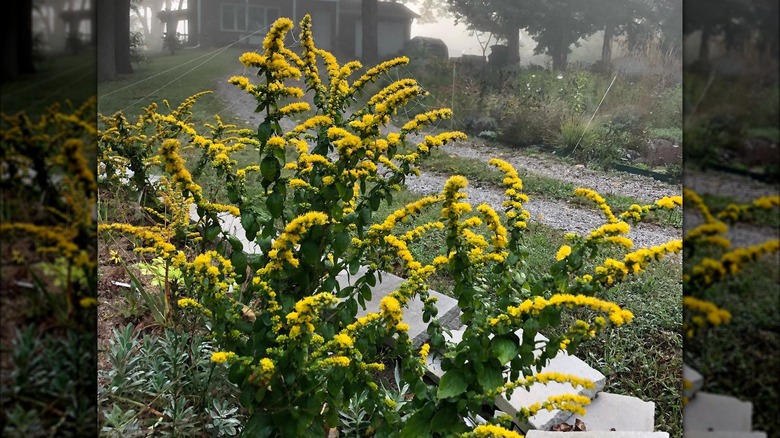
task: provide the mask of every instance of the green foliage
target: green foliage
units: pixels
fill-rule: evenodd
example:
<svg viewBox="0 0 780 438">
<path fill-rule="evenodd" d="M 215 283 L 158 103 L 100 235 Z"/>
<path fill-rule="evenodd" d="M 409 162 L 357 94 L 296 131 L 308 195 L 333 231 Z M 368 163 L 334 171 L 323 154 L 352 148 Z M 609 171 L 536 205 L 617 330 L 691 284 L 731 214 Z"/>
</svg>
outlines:
<svg viewBox="0 0 780 438">
<path fill-rule="evenodd" d="M 683 136 L 682 129 L 674 128 L 650 128 L 648 131 L 648 138 L 657 138 L 666 139 L 677 143 L 682 144 L 683 140 Z"/>
<path fill-rule="evenodd" d="M 174 132 L 145 163 L 159 166 L 180 196 L 168 195 L 165 202 L 175 219 L 193 204 L 201 217 L 198 248 L 187 247 L 188 240 L 167 237 L 192 234 L 189 221 L 174 219 L 162 225 L 134 227 L 123 224 L 100 224 L 103 231 L 120 231 L 137 239 L 139 252 L 154 252 L 182 272 L 183 294 L 177 303 L 185 315 L 209 330 L 211 348 L 178 332 L 167 335 L 163 346 L 143 345 L 138 350 L 158 359 L 160 369 L 150 374 L 130 361 L 133 337 L 125 331 L 112 353 L 116 359 L 108 395 L 117 404 L 129 385 L 146 385 L 143 379 L 127 379 L 130 373 L 146 374 L 155 394 L 170 386 L 179 390 L 155 398 L 166 400 L 158 427 L 183 435 L 199 427 L 194 416 L 209 404 L 204 397 L 196 405 L 180 383 L 201 384 L 200 392 L 207 392 L 206 366 L 195 360 L 196 351 L 210 350 L 213 364 L 224 364 L 247 416 L 241 433 L 247 436 L 321 436 L 324 429 L 344 425 L 357 433 L 368 423 L 378 436 L 456 435 L 470 431 L 466 423 L 452 419 L 471 417 L 500 393 L 532 384 L 532 374 L 563 348 L 570 352 L 609 324 L 620 325 L 630 321 L 633 314 L 593 296 L 643 270 L 650 261 L 680 249 L 675 242 L 641 253 L 629 253 L 623 261 L 609 260 L 586 275 L 585 261 L 598 262 L 597 247 L 613 244 L 626 245 L 627 224 L 607 214 L 607 224 L 588 237 L 568 236 L 568 243 L 537 272 L 528 270 L 526 198 L 516 171 L 502 160 L 489 161 L 505 175 L 501 182 L 507 195 L 505 222 L 486 204 L 474 209 L 462 200 L 467 181 L 462 175 L 449 178 L 441 194 L 424 197 L 377 221 L 376 212 L 385 204 L 392 204 L 400 185 L 437 146 L 466 137 L 457 131 L 430 135 L 414 146 L 409 135 L 452 114 L 448 109 L 427 111 L 406 122 L 399 133 L 382 134 L 392 115 L 426 92 L 413 80 L 400 80 L 380 89 L 354 111 L 348 110 L 353 97 L 390 69 L 408 62 L 403 58 L 389 60 L 351 82 L 348 77 L 362 66 L 355 62 L 340 66 L 330 53 L 314 48 L 309 18 L 302 21 L 300 56 L 284 47 L 284 37 L 293 25 L 288 19 L 277 20 L 266 38 L 263 54 L 247 52 L 240 61 L 258 72 L 259 84 L 239 75 L 228 81 L 254 95 L 263 120 L 255 130 L 231 130 L 218 123 L 207 137 L 200 124 L 146 110 L 156 133 Z M 437 270 L 449 274 L 466 329 L 461 343 L 446 344 L 435 301 L 428 299 L 428 280 Z M 201 151 L 197 167 L 210 166 L 225 180 L 227 203 L 207 199 L 180 153 L 182 142 Z M 536 333 L 558 325 L 570 307 L 586 308 L 605 316 L 577 323 L 534 354 Z M 421 346 L 412 344 L 402 311 L 412 299 L 421 299 L 430 342 Z M 357 317 L 384 272 L 392 270 L 407 279 L 401 286 L 380 301 L 380 311 Z M 242 242 L 219 229 L 215 214 L 223 211 L 239 218 L 249 240 L 263 250 L 258 254 L 246 253 Z M 302 89 L 284 84 L 286 79 L 302 77 L 317 113 L 291 130 L 284 131 L 279 120 L 312 110 L 310 103 L 287 101 L 305 94 Z M 398 393 L 373 381 L 390 357 L 401 359 L 396 379 L 399 392 L 411 391 L 413 398 L 401 404 Z M 443 375 L 438 388 L 425 380 L 425 359 L 431 350 L 441 354 Z M 255 164 L 240 168 L 230 154 L 251 144 L 258 154 Z M 438 253 L 415 256 L 408 246 L 438 233 L 439 243 L 431 245 Z M 425 213 L 432 221 L 403 233 L 397 225 Z M 591 383 L 549 372 L 548 379 L 587 387 Z M 589 191 L 577 191 L 607 212 L 603 199 Z M 320 78 L 314 67 L 320 59 L 327 68 L 327 84 Z M 521 418 L 534 415 L 539 405 L 519 412 Z M 352 276 L 348 286 L 335 279 L 346 272 Z M 216 247 L 208 245 L 220 234 L 225 237 Z"/>
<path fill-rule="evenodd" d="M 11 367 L 2 383 L 4 424 L 3 435 L 20 436 L 26 434 L 43 434 L 61 436 L 82 436 L 94 434 L 95 413 L 94 396 L 94 377 L 96 373 L 96 362 L 94 354 L 85 354 L 83 345 L 95 345 L 94 334 L 70 329 L 66 330 L 63 335 L 41 334 L 35 324 L 17 330 L 8 351 L 3 351 L 10 359 Z"/>
<path fill-rule="evenodd" d="M 234 436 L 238 434 L 243 416 L 237 405 L 237 390 L 227 379 L 226 373 L 209 360 L 213 347 L 205 337 L 197 334 L 189 334 L 181 330 L 165 330 L 161 336 L 149 334 L 139 335 L 132 324 L 119 329 L 114 329 L 107 356 L 111 364 L 111 369 L 99 373 L 100 387 L 98 396 L 101 407 L 101 434 L 119 437 L 142 433 L 154 433 L 188 437 L 199 431 L 208 430 L 216 436 Z"/>
</svg>

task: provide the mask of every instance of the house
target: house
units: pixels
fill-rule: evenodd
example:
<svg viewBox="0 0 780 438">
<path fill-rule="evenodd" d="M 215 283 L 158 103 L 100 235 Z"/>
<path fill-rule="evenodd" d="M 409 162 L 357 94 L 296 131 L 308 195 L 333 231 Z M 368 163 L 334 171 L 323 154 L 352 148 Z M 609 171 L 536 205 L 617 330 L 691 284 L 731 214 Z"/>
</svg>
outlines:
<svg viewBox="0 0 780 438">
<path fill-rule="evenodd" d="M 270 25 L 279 17 L 289 17 L 297 24 L 306 13 L 312 16 L 314 38 L 317 46 L 344 56 L 360 58 L 362 50 L 361 0 L 188 0 L 188 12 L 181 12 L 177 19 L 187 20 L 188 38 L 187 44 L 219 47 L 235 43 L 247 47 L 259 47 Z M 380 57 L 388 57 L 399 53 L 411 36 L 411 23 L 419 15 L 400 3 L 380 1 L 377 6 L 378 50 Z M 160 20 L 171 19 L 169 14 L 161 13 Z"/>
</svg>

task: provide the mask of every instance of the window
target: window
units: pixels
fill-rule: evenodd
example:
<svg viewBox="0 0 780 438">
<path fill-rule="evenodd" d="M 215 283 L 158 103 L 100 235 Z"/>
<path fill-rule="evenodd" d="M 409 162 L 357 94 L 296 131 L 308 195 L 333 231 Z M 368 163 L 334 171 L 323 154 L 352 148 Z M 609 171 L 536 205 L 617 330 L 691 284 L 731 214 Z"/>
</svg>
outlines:
<svg viewBox="0 0 780 438">
<path fill-rule="evenodd" d="M 280 13 L 278 8 L 270 8 L 259 6 L 249 6 L 241 4 L 223 4 L 221 10 L 221 30 L 226 31 L 245 31 L 256 32 L 269 26 L 278 18 Z"/>
</svg>

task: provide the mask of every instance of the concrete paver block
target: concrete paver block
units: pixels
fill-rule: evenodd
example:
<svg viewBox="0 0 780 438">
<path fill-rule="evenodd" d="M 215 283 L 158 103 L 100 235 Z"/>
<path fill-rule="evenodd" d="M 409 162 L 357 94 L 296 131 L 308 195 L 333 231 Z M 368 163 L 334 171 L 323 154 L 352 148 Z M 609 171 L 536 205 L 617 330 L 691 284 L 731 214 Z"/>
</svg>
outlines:
<svg viewBox="0 0 780 438">
<path fill-rule="evenodd" d="M 636 397 L 600 392 L 596 396 L 589 405 L 585 407 L 586 411 L 585 415 L 574 414 L 564 422 L 573 425 L 577 419 L 583 421 L 588 431 L 609 431 L 613 428 L 617 431 L 641 431 L 652 432 L 654 428 L 654 415 L 655 403 L 644 401 Z"/>
<path fill-rule="evenodd" d="M 580 388 L 575 388 L 570 384 L 551 382 L 547 384 L 534 384 L 528 390 L 521 388 L 516 389 L 509 400 L 502 396 L 497 398 L 495 402 L 496 408 L 514 417 L 520 408 L 529 406 L 535 403 L 546 401 L 550 396 L 564 394 L 578 394 L 592 397 L 604 387 L 606 380 L 605 376 L 578 358 L 562 351 L 543 368 L 541 372 L 555 372 L 571 374 L 594 381 L 595 388 L 591 390 Z M 569 412 L 557 410 L 549 411 L 543 410 L 526 422 L 522 422 L 515 418 L 515 422 L 519 428 L 525 431 L 532 429 L 546 430 L 571 416 Z M 427 375 L 436 382 L 443 374 L 440 357 L 432 352 L 427 359 Z M 465 329 L 452 330 L 452 334 L 447 341 L 460 342 Z M 547 341 L 543 335 L 537 334 L 536 341 Z M 516 332 L 522 339 L 522 330 Z"/>
<path fill-rule="evenodd" d="M 562 351 L 542 369 L 542 372 L 555 372 L 575 375 L 581 378 L 585 378 L 594 382 L 594 389 L 576 388 L 567 383 L 550 382 L 546 384 L 534 384 L 528 390 L 521 388 L 515 390 L 510 398 L 498 397 L 495 403 L 497 408 L 509 414 L 514 417 L 520 408 L 529 406 L 538 402 L 545 402 L 550 396 L 566 394 L 577 394 L 586 396 L 591 398 L 605 387 L 606 377 L 598 371 L 592 368 L 580 359 Z M 527 431 L 531 429 L 546 430 L 571 416 L 569 412 L 558 410 L 548 411 L 544 410 L 539 412 L 534 416 L 523 422 L 515 418 L 515 422 L 520 429 Z"/>
<path fill-rule="evenodd" d="M 733 397 L 720 395 L 699 391 L 694 398 L 688 401 L 683 410 L 683 425 L 685 431 L 724 431 L 747 432 L 752 430 L 752 403 L 739 400 Z"/>
<path fill-rule="evenodd" d="M 689 399 L 693 397 L 701 388 L 703 384 L 703 379 L 702 375 L 692 368 L 684 364 L 683 365 L 684 395 Z"/>
<path fill-rule="evenodd" d="M 428 323 L 423 322 L 423 303 L 418 296 L 407 303 L 407 307 L 403 310 L 403 321 L 410 326 L 408 334 L 415 348 L 424 343 L 428 338 L 427 329 Z M 369 313 L 380 311 L 379 306 L 382 298 L 397 290 L 405 280 L 390 273 L 382 272 L 382 281 L 377 283 L 372 289 L 372 295 L 371 300 L 366 302 L 366 309 L 358 308 L 358 316 L 363 316 Z M 451 328 L 460 325 L 459 316 L 460 310 L 455 299 L 435 291 L 429 290 L 429 296 L 437 298 L 438 316 L 439 322 L 445 327 Z M 340 273 L 336 278 L 342 288 L 352 284 L 355 279 L 360 278 L 368 269 L 362 266 L 356 275 L 350 276 L 345 272 Z"/>
<path fill-rule="evenodd" d="M 577 438 L 669 438 L 669 434 L 665 432 L 628 431 L 587 431 L 583 432 L 576 432 L 574 436 Z M 562 438 L 561 434 L 567 432 L 556 432 L 535 430 L 527 431 L 526 438 Z"/>
</svg>

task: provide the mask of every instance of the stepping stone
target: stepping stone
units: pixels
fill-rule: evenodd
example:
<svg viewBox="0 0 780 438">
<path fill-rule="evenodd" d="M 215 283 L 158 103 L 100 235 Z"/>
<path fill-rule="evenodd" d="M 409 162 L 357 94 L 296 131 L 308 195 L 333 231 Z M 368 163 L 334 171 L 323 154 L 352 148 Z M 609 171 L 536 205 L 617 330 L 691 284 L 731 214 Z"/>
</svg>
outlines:
<svg viewBox="0 0 780 438">
<path fill-rule="evenodd" d="M 686 430 L 683 434 L 683 438 L 767 438 L 766 432 L 758 431 L 747 432 L 727 431 L 722 431 L 718 432 L 714 431 L 690 431 Z"/>
<path fill-rule="evenodd" d="M 515 417 L 520 408 L 529 406 L 535 403 L 546 401 L 550 396 L 564 394 L 577 394 L 586 396 L 591 398 L 605 387 L 606 377 L 601 373 L 594 369 L 578 358 L 562 351 L 543 368 L 541 372 L 555 372 L 571 374 L 594 381 L 595 388 L 590 390 L 579 387 L 575 389 L 571 384 L 565 383 L 551 382 L 547 384 L 534 384 L 529 389 L 517 388 L 508 401 L 503 395 L 495 400 L 495 407 L 513 417 L 516 425 L 523 431 L 533 429 L 546 430 L 570 417 L 571 413 L 566 411 L 556 410 L 551 411 L 543 410 L 524 422 Z M 428 376 L 437 381 L 443 376 L 440 357 L 433 353 L 427 358 Z M 462 338 L 464 330 L 453 330 L 449 340 L 453 342 L 459 342 Z M 544 341 L 548 340 L 543 335 L 537 334 L 536 341 Z M 522 339 L 522 329 L 516 332 Z"/>
<path fill-rule="evenodd" d="M 669 438 L 669 434 L 665 432 L 624 431 L 587 431 L 583 432 L 576 432 L 574 436 L 577 438 Z M 535 430 L 531 430 L 526 433 L 526 438 L 561 438 L 560 434 L 566 432 L 556 432 Z"/>
<path fill-rule="evenodd" d="M 683 365 L 684 396 L 690 399 L 700 390 L 703 384 L 703 379 L 702 375 L 692 368 L 684 364 Z"/>
<path fill-rule="evenodd" d="M 428 338 L 427 329 L 428 323 L 423 322 L 423 304 L 418 296 L 407 303 L 407 307 L 403 310 L 403 322 L 409 325 L 408 337 L 412 340 L 414 348 L 420 347 Z M 380 312 L 379 306 L 382 298 L 397 290 L 405 280 L 390 273 L 382 272 L 382 281 L 377 283 L 372 290 L 372 299 L 366 302 L 366 309 L 358 308 L 358 317 L 374 312 Z M 429 296 L 437 298 L 438 318 L 443 327 L 453 328 L 461 324 L 459 320 L 460 311 L 456 300 L 433 290 L 428 290 Z M 342 288 L 352 284 L 353 280 L 360 278 L 368 269 L 362 266 L 356 275 L 350 277 L 346 271 L 339 274 L 336 278 Z"/>
<path fill-rule="evenodd" d="M 699 391 L 684 407 L 683 414 L 683 425 L 685 431 L 722 431 L 749 432 L 752 428 L 752 403 L 741 401 L 736 398 Z"/>
<path fill-rule="evenodd" d="M 653 402 L 646 402 L 636 397 L 600 392 L 596 396 L 589 405 L 585 407 L 586 411 L 585 415 L 574 414 L 564 422 L 573 426 L 578 419 L 584 422 L 587 431 L 609 431 L 613 429 L 617 431 L 641 431 L 652 432 L 654 428 L 654 410 L 655 406 Z"/>
</svg>

